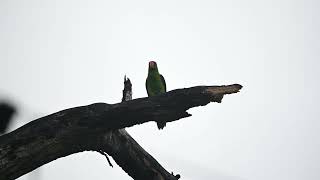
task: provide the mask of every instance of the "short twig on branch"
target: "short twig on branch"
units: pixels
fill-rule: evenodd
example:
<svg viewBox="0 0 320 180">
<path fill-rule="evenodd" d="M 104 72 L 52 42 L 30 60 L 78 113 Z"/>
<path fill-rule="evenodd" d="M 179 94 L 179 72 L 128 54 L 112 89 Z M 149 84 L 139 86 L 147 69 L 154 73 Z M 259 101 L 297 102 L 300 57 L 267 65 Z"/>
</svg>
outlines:
<svg viewBox="0 0 320 180">
<path fill-rule="evenodd" d="M 109 166 L 113 167 L 113 166 L 109 158 L 107 153 L 101 150 L 96 151 L 98 152 L 106 158 L 108 162 Z"/>
</svg>

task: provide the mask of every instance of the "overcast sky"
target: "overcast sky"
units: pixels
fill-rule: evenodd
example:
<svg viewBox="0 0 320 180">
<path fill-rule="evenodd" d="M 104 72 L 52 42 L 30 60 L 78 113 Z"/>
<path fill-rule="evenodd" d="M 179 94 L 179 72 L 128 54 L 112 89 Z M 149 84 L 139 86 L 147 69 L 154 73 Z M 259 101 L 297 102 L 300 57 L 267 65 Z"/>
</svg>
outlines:
<svg viewBox="0 0 320 180">
<path fill-rule="evenodd" d="M 244 86 L 240 93 L 225 96 L 221 104 L 212 103 L 204 107 L 191 109 L 192 117 L 169 123 L 164 130 L 158 132 L 156 124 L 152 122 L 127 129 L 140 145 L 159 161 L 166 169 L 182 175 L 182 180 L 212 179 L 221 180 L 320 180 L 320 140 L 319 83 L 320 31 L 319 0 L 271 0 L 167 1 L 137 1 L 77 0 L 61 1 L 39 0 L 1 0 L 0 7 L 0 99 L 8 99 L 19 105 L 20 111 L 10 129 L 16 128 L 34 119 L 63 109 L 97 102 L 116 103 L 120 101 L 123 87 L 123 78 L 126 74 L 132 81 L 134 98 L 147 96 L 144 83 L 147 75 L 148 61 L 153 60 L 158 63 L 159 70 L 165 77 L 168 90 L 199 85 L 220 85 L 238 83 Z M 66 179 L 113 179 L 124 180 L 132 179 L 117 166 L 110 168 L 104 157 L 94 152 L 83 152 L 59 159 L 44 166 L 32 176 L 26 175 L 18 180 L 29 180 L 36 177 L 47 180 Z"/>
</svg>

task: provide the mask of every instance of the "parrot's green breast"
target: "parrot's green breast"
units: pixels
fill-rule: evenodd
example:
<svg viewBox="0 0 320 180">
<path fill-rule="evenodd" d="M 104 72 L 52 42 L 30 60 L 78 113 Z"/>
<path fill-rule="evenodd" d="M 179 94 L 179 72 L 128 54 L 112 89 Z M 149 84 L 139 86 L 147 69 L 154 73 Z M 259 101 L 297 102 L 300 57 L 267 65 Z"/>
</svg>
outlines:
<svg viewBox="0 0 320 180">
<path fill-rule="evenodd" d="M 163 79 L 162 75 L 158 74 L 159 75 L 149 75 L 147 79 L 146 84 L 148 95 L 149 96 L 155 96 L 160 94 L 166 92 L 165 84 L 164 83 L 162 79 Z"/>
</svg>

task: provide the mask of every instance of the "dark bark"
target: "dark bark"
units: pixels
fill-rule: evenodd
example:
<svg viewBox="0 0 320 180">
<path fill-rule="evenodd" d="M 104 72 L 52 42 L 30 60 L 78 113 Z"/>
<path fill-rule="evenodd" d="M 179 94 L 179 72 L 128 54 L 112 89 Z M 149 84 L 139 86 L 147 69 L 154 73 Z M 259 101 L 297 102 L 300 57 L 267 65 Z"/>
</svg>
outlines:
<svg viewBox="0 0 320 180">
<path fill-rule="evenodd" d="M 166 172 L 159 164 L 152 164 L 144 170 L 143 164 L 146 156 L 151 162 L 156 161 L 148 154 L 123 130 L 118 130 L 123 128 L 151 121 L 162 121 L 171 122 L 191 115 L 185 111 L 193 107 L 206 105 L 210 102 L 221 102 L 223 95 L 238 92 L 242 86 L 237 84 L 225 86 L 202 86 L 173 90 L 162 95 L 153 97 L 136 99 L 116 104 L 97 103 L 89 105 L 67 109 L 35 120 L 21 127 L 10 133 L 0 136 L 0 179 L 14 179 L 58 158 L 63 157 L 78 152 L 89 150 L 100 151 L 102 149 L 114 158 L 117 163 L 132 177 L 135 175 L 135 171 L 129 168 L 133 166 L 143 167 L 135 179 L 145 179 L 145 175 L 149 173 L 152 179 L 172 179 L 173 176 L 169 177 L 162 177 L 153 172 L 162 172 L 161 168 Z M 132 159 L 128 160 L 127 156 L 136 156 L 136 162 Z M 128 155 L 130 151 L 135 154 Z M 126 144 L 122 142 L 131 142 Z"/>
</svg>

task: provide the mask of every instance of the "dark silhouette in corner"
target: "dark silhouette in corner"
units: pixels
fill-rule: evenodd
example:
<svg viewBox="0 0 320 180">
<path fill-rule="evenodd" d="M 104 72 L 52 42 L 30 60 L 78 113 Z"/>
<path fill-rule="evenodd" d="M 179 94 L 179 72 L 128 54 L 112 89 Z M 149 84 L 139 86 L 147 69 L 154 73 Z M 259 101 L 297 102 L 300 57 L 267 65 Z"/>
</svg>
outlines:
<svg viewBox="0 0 320 180">
<path fill-rule="evenodd" d="M 0 134 L 2 134 L 6 132 L 9 124 L 11 122 L 12 118 L 16 111 L 16 108 L 12 105 L 7 102 L 0 102 Z"/>
</svg>

